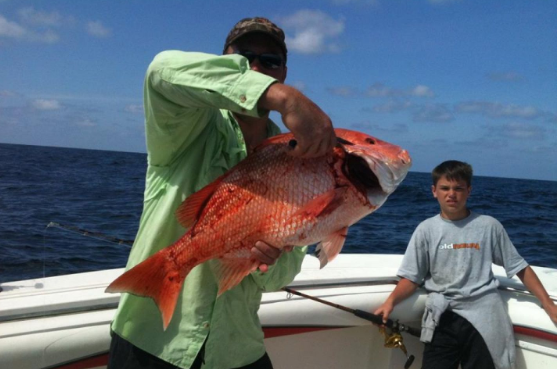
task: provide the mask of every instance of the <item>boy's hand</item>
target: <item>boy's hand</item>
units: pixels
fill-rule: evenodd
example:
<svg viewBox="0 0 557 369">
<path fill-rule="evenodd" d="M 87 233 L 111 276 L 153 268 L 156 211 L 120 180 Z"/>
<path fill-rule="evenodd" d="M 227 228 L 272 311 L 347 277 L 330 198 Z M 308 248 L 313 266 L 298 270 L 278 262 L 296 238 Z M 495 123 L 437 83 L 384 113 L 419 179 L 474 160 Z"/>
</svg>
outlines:
<svg viewBox="0 0 557 369">
<path fill-rule="evenodd" d="M 392 304 L 388 301 L 384 302 L 379 308 L 375 310 L 373 314 L 378 315 L 382 315 L 383 323 L 387 323 L 389 316 L 393 310 L 394 308 Z"/>
<path fill-rule="evenodd" d="M 555 325 L 557 325 L 557 305 L 554 305 L 556 304 L 552 302 L 552 303 L 545 307 L 544 308 L 544 309 Z"/>
</svg>

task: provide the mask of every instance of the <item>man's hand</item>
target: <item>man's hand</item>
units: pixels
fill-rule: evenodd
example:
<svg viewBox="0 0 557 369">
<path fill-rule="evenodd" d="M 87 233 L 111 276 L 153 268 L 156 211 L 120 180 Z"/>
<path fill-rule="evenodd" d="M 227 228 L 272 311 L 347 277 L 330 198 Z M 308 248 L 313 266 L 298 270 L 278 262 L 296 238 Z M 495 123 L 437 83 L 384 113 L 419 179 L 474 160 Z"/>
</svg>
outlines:
<svg viewBox="0 0 557 369">
<path fill-rule="evenodd" d="M 275 263 L 284 251 L 289 252 L 292 250 L 292 246 L 287 246 L 282 249 L 277 248 L 259 240 L 251 250 L 252 255 L 256 260 L 260 262 L 259 269 L 262 272 L 267 272 L 270 265 L 274 265 Z"/>
<path fill-rule="evenodd" d="M 258 106 L 264 109 L 277 111 L 281 114 L 284 125 L 293 133 L 297 143 L 296 147 L 292 151 L 292 155 L 307 158 L 318 157 L 326 154 L 332 150 L 336 144 L 336 138 L 331 119 L 316 104 L 299 91 L 292 87 L 280 83 L 276 83 L 271 85 L 260 99 Z"/>
</svg>

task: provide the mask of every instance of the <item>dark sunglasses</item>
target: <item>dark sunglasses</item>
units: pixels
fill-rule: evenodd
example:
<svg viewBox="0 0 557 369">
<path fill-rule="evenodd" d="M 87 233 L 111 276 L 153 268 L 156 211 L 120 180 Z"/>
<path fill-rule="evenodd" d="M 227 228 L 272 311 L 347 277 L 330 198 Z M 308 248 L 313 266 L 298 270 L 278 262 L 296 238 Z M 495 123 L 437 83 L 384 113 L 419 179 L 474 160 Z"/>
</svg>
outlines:
<svg viewBox="0 0 557 369">
<path fill-rule="evenodd" d="M 240 51 L 236 53 L 247 58 L 251 64 L 255 59 L 258 59 L 260 63 L 264 68 L 269 69 L 277 69 L 283 65 L 284 61 L 280 55 L 267 53 L 261 54 L 257 54 L 250 51 Z"/>
</svg>

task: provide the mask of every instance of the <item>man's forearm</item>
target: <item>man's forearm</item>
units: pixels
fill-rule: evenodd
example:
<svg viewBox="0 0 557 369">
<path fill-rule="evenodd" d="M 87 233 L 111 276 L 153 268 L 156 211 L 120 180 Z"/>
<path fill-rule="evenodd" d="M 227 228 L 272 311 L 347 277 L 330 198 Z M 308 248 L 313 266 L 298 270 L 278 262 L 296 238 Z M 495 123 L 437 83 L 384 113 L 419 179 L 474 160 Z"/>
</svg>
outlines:
<svg viewBox="0 0 557 369">
<path fill-rule="evenodd" d="M 330 118 L 323 112 L 319 106 L 295 88 L 279 83 L 273 83 L 267 89 L 260 98 L 257 105 L 259 109 L 276 111 L 280 113 L 284 125 L 294 134 L 297 144 L 293 152 L 294 155 L 308 158 L 324 155 L 330 151 L 336 144 L 336 138 Z"/>
<path fill-rule="evenodd" d="M 272 83 L 269 87 L 261 96 L 258 102 L 258 108 L 271 111 L 276 111 L 282 114 L 286 107 L 287 99 L 294 94 L 301 93 L 295 89 L 289 86 L 285 85 L 281 83 Z"/>
</svg>

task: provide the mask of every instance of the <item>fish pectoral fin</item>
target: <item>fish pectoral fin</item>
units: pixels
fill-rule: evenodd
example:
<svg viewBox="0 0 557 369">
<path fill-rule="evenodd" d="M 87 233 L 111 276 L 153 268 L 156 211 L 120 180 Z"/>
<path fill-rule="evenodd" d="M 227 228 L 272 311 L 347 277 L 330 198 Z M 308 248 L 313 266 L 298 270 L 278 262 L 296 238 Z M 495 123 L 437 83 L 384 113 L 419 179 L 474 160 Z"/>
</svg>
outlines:
<svg viewBox="0 0 557 369">
<path fill-rule="evenodd" d="M 259 263 L 251 257 L 251 252 L 248 250 L 244 250 L 248 253 L 242 252 L 243 253 L 233 252 L 229 253 L 218 259 L 217 266 L 214 271 L 217 277 L 219 286 L 218 296 L 240 283 L 245 276 L 256 270 L 259 265 Z"/>
<path fill-rule="evenodd" d="M 345 242 L 347 235 L 348 227 L 345 227 L 330 235 L 325 239 L 319 243 L 316 249 L 315 254 L 320 260 L 320 268 L 323 268 L 329 262 L 333 260 L 340 252 Z"/>
<path fill-rule="evenodd" d="M 346 187 L 339 187 L 328 191 L 316 197 L 310 201 L 303 207 L 296 212 L 293 216 L 302 216 L 306 217 L 308 216 L 316 218 L 329 214 L 333 211 L 337 209 L 344 201 L 345 196 L 347 189 Z"/>
<path fill-rule="evenodd" d="M 199 218 L 206 205 L 220 184 L 222 176 L 215 180 L 215 181 L 187 197 L 185 201 L 178 207 L 175 214 L 179 223 L 185 228 L 187 229 L 194 225 Z"/>
</svg>

